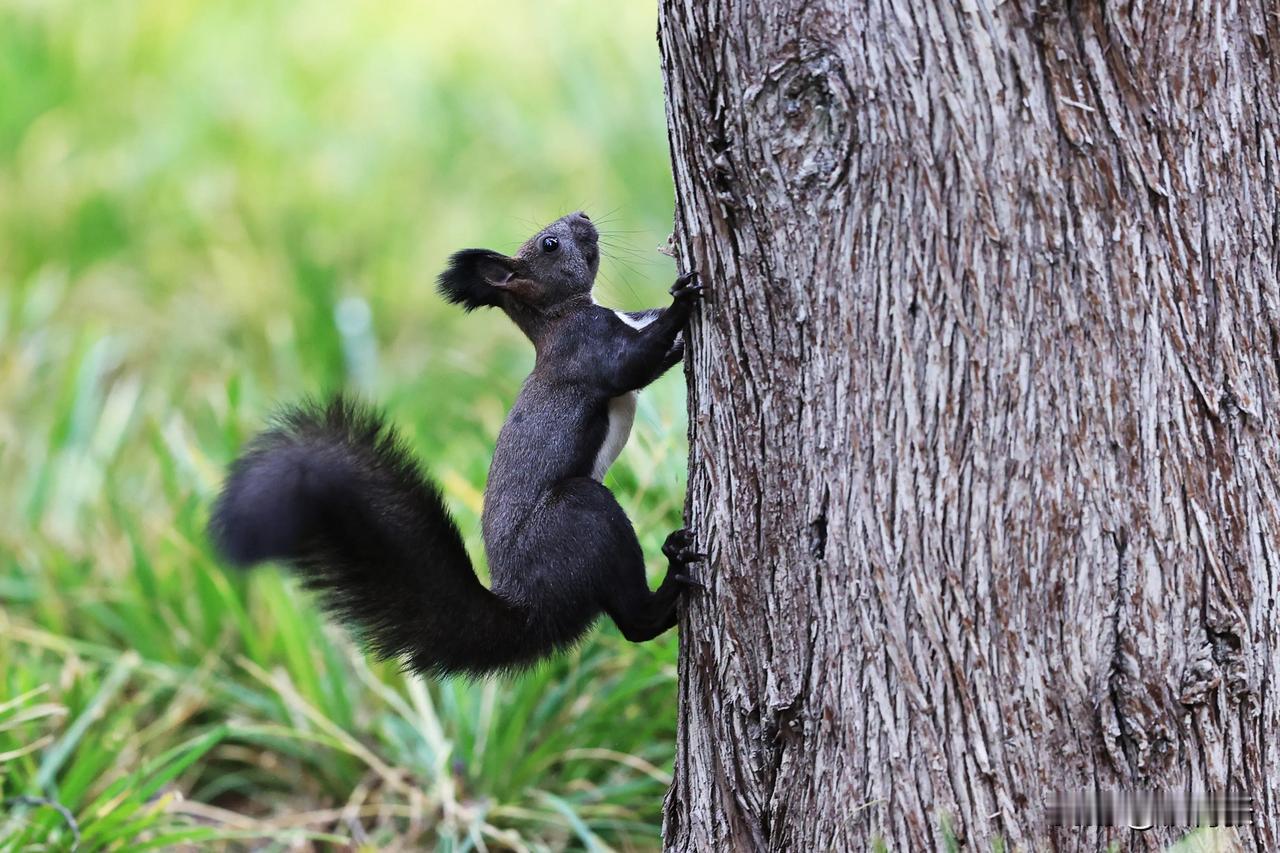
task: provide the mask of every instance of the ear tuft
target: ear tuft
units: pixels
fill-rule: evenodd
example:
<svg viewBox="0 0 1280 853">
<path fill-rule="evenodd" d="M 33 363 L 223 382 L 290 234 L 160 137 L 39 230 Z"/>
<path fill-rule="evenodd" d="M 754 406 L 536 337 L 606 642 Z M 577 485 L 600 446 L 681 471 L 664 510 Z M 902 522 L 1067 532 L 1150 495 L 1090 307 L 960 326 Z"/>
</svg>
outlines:
<svg viewBox="0 0 1280 853">
<path fill-rule="evenodd" d="M 453 254 L 446 269 L 438 278 L 438 290 L 447 301 L 454 304 L 461 304 L 467 312 L 482 307 L 492 307 L 501 305 L 502 288 L 516 275 L 516 261 L 499 253 L 482 249 L 466 249 Z"/>
</svg>

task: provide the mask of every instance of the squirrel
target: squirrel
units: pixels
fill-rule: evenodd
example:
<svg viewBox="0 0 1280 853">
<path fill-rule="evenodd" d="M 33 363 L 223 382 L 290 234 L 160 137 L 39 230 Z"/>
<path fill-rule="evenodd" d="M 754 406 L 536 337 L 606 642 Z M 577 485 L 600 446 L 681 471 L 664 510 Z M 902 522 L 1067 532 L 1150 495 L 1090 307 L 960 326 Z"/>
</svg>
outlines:
<svg viewBox="0 0 1280 853">
<path fill-rule="evenodd" d="M 537 358 L 499 434 L 485 490 L 482 531 L 492 588 L 481 585 L 441 493 L 381 415 L 340 395 L 326 404 L 303 404 L 287 410 L 235 460 L 210 516 L 209 537 L 222 559 L 241 568 L 269 560 L 283 562 L 378 657 L 400 660 L 410 671 L 429 676 L 476 676 L 520 670 L 576 643 L 604 612 L 633 643 L 651 639 L 676 625 L 678 600 L 686 588 L 703 586 L 689 565 L 703 560 L 688 529 L 675 530 L 663 544 L 669 572 L 655 592 L 647 584 L 643 553 L 631 523 L 602 480 L 630 434 L 637 392 L 683 359 L 683 330 L 704 293 L 695 270 L 677 278 L 669 307 L 638 312 L 613 311 L 594 302 L 591 289 L 600 263 L 597 229 L 586 214 L 576 211 L 541 229 L 512 256 L 478 248 L 456 252 L 437 282 L 442 297 L 469 312 L 484 307 L 500 308 L 533 343 Z"/>
</svg>

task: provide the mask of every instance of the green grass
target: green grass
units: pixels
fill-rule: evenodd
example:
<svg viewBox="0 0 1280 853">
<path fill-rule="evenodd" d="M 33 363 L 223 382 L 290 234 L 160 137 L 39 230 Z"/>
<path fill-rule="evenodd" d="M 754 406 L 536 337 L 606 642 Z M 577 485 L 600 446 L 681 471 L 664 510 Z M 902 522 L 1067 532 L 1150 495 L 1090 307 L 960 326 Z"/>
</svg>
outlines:
<svg viewBox="0 0 1280 853">
<path fill-rule="evenodd" d="M 473 2 L 459 5 L 262 0 L 210 3 L 193 0 L 0 0 L 0 669 L 0 850 L 67 848 L 77 830 L 84 850 L 225 846 L 279 849 L 309 843 L 440 849 L 655 848 L 673 747 L 675 636 L 634 647 L 607 625 L 577 651 L 516 680 L 424 683 L 367 658 L 281 573 L 231 574 L 214 561 L 202 530 L 226 464 L 278 404 L 344 386 L 382 403 L 442 483 L 477 556 L 480 494 L 497 430 L 533 356 L 500 315 L 463 316 L 434 296 L 433 279 L 449 252 L 472 244 L 510 250 L 540 222 L 580 206 L 616 217 L 615 254 L 596 293 L 602 302 L 632 309 L 662 302 L 674 267 L 655 251 L 670 231 L 671 191 L 652 9 L 643 4 Z M 656 573 L 661 539 L 680 522 L 685 458 L 682 381 L 673 375 L 644 395 L 633 439 L 608 480 L 634 520 Z"/>
</svg>

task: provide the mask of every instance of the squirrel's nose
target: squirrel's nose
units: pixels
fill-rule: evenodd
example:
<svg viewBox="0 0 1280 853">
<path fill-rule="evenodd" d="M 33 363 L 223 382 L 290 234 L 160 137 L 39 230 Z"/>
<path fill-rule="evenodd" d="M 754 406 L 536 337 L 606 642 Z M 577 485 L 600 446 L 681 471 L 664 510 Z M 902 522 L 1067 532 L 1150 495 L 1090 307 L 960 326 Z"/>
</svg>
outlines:
<svg viewBox="0 0 1280 853">
<path fill-rule="evenodd" d="M 590 217 L 583 211 L 579 210 L 573 215 L 587 221 L 590 221 Z"/>
</svg>

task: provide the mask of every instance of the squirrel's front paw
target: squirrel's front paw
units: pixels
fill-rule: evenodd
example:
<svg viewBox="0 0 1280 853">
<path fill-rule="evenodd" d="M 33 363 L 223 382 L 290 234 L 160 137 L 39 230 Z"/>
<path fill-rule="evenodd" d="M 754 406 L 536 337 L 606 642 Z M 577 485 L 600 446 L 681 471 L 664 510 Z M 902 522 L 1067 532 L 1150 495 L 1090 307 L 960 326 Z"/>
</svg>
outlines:
<svg viewBox="0 0 1280 853">
<path fill-rule="evenodd" d="M 690 528 L 682 528 L 671 533 L 665 541 L 662 547 L 662 552 L 672 564 L 683 564 L 704 560 L 706 555 L 693 550 L 696 536 Z"/>
<path fill-rule="evenodd" d="M 694 550 L 695 533 L 688 529 L 679 529 L 669 535 L 662 548 L 663 554 L 668 558 L 673 579 L 685 585 L 705 589 L 705 585 L 696 572 L 691 569 L 690 564 L 704 561 L 707 555 Z"/>
<path fill-rule="evenodd" d="M 703 297 L 705 286 L 699 282 L 697 270 L 691 270 L 678 278 L 670 290 L 670 294 L 678 301 L 683 300 L 698 300 Z"/>
</svg>

